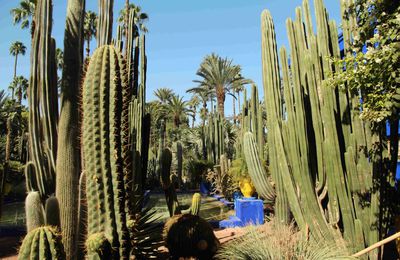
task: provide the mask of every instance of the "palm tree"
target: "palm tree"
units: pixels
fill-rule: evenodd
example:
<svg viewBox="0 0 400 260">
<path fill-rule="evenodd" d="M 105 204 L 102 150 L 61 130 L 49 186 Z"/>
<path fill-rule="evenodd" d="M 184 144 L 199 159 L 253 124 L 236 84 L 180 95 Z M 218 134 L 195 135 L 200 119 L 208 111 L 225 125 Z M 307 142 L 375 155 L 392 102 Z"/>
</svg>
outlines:
<svg viewBox="0 0 400 260">
<path fill-rule="evenodd" d="M 97 31 L 97 21 L 98 17 L 96 13 L 91 11 L 87 11 L 85 14 L 84 23 L 84 38 L 86 41 L 87 45 L 86 52 L 86 56 L 89 57 L 90 53 L 90 43 L 93 37 L 96 35 Z"/>
<path fill-rule="evenodd" d="M 26 51 L 26 47 L 22 42 L 16 41 L 11 44 L 9 51 L 12 56 L 15 56 L 14 67 L 14 77 L 12 78 L 16 78 L 17 67 L 18 59 L 18 54 L 25 55 Z M 12 93 L 12 97 L 14 100 L 14 90 Z"/>
<path fill-rule="evenodd" d="M 21 0 L 18 7 L 11 9 L 11 14 L 13 18 L 13 24 L 21 24 L 21 28 L 23 29 L 28 28 L 30 24 L 31 26 L 31 32 L 33 36 L 34 23 L 33 18 L 37 1 L 35 0 Z"/>
<path fill-rule="evenodd" d="M 242 79 L 236 76 L 240 75 L 241 67 L 238 65 L 233 65 L 231 60 L 226 58 L 222 58 L 214 53 L 206 56 L 200 66 L 196 74 L 202 79 L 200 80 L 194 80 L 201 85 L 210 89 L 215 89 L 216 97 L 217 97 L 218 109 L 219 114 L 223 117 L 224 115 L 224 105 L 226 94 L 234 82 Z"/>
<path fill-rule="evenodd" d="M 194 128 L 194 124 L 196 120 L 196 114 L 197 108 L 200 103 L 200 99 L 199 96 L 195 95 L 193 95 L 191 99 L 187 103 L 191 111 L 193 111 L 192 116 L 192 128 Z"/>
<path fill-rule="evenodd" d="M 173 122 L 174 126 L 174 127 L 179 128 L 184 118 L 186 118 L 189 113 L 192 112 L 188 107 L 188 106 L 187 102 L 182 99 L 184 98 L 177 95 L 173 95 L 169 101 L 166 107 L 166 109 Z"/>
<path fill-rule="evenodd" d="M 20 105 L 23 98 L 25 99 L 26 97 L 26 93 L 29 83 L 27 79 L 23 76 L 17 76 L 19 77 L 15 77 L 9 87 L 11 90 L 12 88 L 12 93 L 15 93 L 16 90 L 17 96 L 17 101 Z"/>
<path fill-rule="evenodd" d="M 140 6 L 133 4 L 129 4 L 129 1 L 126 1 L 126 5 L 128 5 L 129 6 L 129 11 L 134 11 L 134 17 L 135 31 L 138 36 L 139 32 L 146 33 L 148 32 L 147 26 L 146 28 L 145 23 L 149 18 L 148 14 L 143 12 L 142 11 Z M 125 8 L 121 10 L 118 18 L 118 22 L 126 28 L 126 21 L 129 16 L 126 11 L 128 8 L 125 7 Z M 125 29 L 122 34 L 126 35 Z"/>
<path fill-rule="evenodd" d="M 57 68 L 58 70 L 62 70 L 63 66 L 63 58 L 64 54 L 62 49 L 58 48 L 56 50 L 56 62 Z"/>
<path fill-rule="evenodd" d="M 155 89 L 154 94 L 159 100 L 162 104 L 167 104 L 168 101 L 172 98 L 174 94 L 173 95 L 173 90 L 169 88 L 160 88 L 156 90 Z"/>
</svg>

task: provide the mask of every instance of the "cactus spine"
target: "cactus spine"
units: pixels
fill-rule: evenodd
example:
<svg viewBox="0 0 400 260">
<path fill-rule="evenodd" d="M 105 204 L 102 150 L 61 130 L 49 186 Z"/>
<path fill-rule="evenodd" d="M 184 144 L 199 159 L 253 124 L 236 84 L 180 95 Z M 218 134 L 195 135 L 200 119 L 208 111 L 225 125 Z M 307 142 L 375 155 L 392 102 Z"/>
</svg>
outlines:
<svg viewBox="0 0 400 260">
<path fill-rule="evenodd" d="M 40 227 L 33 230 L 29 231 L 27 235 L 23 241 L 17 258 L 23 260 L 28 259 L 66 259 L 65 256 L 63 246 L 61 242 L 61 238 L 56 229 L 49 226 Z"/>
</svg>

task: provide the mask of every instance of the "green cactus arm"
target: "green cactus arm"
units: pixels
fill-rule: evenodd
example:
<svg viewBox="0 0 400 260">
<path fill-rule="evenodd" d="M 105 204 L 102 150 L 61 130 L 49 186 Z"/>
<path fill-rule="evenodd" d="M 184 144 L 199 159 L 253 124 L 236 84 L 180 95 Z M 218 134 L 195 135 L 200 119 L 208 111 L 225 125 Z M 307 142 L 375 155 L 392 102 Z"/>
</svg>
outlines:
<svg viewBox="0 0 400 260">
<path fill-rule="evenodd" d="M 244 155 L 246 160 L 246 164 L 248 168 L 250 177 L 251 177 L 253 185 L 254 185 L 259 195 L 264 198 L 270 203 L 274 202 L 275 198 L 275 193 L 274 189 L 268 179 L 267 173 L 264 170 L 254 138 L 253 134 L 251 132 L 247 132 L 244 136 L 243 144 L 244 150 Z"/>
</svg>

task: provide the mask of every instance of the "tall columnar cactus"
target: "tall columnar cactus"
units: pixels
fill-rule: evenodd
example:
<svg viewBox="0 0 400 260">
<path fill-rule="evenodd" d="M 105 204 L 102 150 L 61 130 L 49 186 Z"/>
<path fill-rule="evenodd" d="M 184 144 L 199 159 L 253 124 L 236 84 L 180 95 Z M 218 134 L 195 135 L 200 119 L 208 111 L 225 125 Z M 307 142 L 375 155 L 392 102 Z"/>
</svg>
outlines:
<svg viewBox="0 0 400 260">
<path fill-rule="evenodd" d="M 125 141 L 123 125 L 127 119 L 122 117 L 128 113 L 123 111 L 123 107 L 127 110 L 128 106 L 123 106 L 123 95 L 126 90 L 124 65 L 120 56 L 113 46 L 102 46 L 96 50 L 90 62 L 84 83 L 83 94 L 83 138 L 84 160 L 86 176 L 86 192 L 88 208 L 88 237 L 102 232 L 113 250 L 111 254 L 113 259 L 129 259 L 130 249 L 129 233 L 127 226 L 127 211 L 125 201 L 129 192 L 125 190 L 125 179 L 123 167 L 126 157 L 132 154 L 125 151 L 128 147 L 122 145 Z"/>
<path fill-rule="evenodd" d="M 269 180 L 266 172 L 262 164 L 259 154 L 260 154 L 253 136 L 252 132 L 247 132 L 244 136 L 243 144 L 244 152 L 244 156 L 246 160 L 246 164 L 249 172 L 249 174 L 256 189 L 258 194 L 265 199 L 270 203 L 274 202 L 275 198 L 275 193 L 274 189 Z"/>
<path fill-rule="evenodd" d="M 268 11 L 264 11 L 261 16 L 262 34 L 262 54 L 263 76 L 264 93 L 267 113 L 268 143 L 268 147 L 274 147 L 274 125 L 279 123 L 283 116 L 282 112 L 281 101 L 280 84 L 278 58 L 275 37 L 274 25 L 271 17 Z M 288 217 L 289 217 L 287 197 L 284 188 L 283 180 L 279 170 L 278 160 L 280 159 L 274 150 L 268 151 L 271 172 L 275 183 L 276 197 L 275 211 L 278 219 L 283 222 L 288 222 Z"/>
<path fill-rule="evenodd" d="M 217 163 L 221 155 L 225 153 L 225 139 L 224 118 L 219 114 L 217 113 L 213 115 L 210 114 L 208 118 L 208 130 L 206 138 L 207 144 L 207 155 L 209 160 L 213 160 L 215 164 Z"/>
<path fill-rule="evenodd" d="M 262 39 L 264 88 L 267 118 L 269 158 L 274 179 L 278 177 L 276 173 L 280 173 L 277 184 L 277 198 L 279 200 L 281 187 L 290 205 L 290 209 L 301 229 L 308 227 L 312 236 L 316 239 L 329 242 L 335 241 L 340 229 L 352 252 L 377 241 L 379 231 L 370 227 L 379 224 L 378 192 L 373 189 L 373 183 L 377 183 L 367 153 L 371 143 L 370 127 L 359 120 L 358 96 L 349 92 L 345 93 L 324 85 L 324 81 L 334 72 L 342 69 L 330 62 L 329 57 L 340 58 L 337 27 L 334 21 L 328 21 L 328 16 L 322 0 L 315 0 L 316 35 L 311 18 L 309 2 L 305 0 L 302 9 L 297 7 L 295 20 L 288 19 L 286 23 L 291 50 L 289 59 L 285 48 L 280 49 L 281 73 L 279 70 L 274 29 L 271 16 L 267 10 L 262 15 L 263 41 Z M 345 54 L 350 55 L 351 36 L 354 35 L 355 19 L 350 13 L 350 18 L 346 17 L 343 22 L 345 49 Z M 341 14 L 345 17 L 347 8 L 352 1 L 343 0 Z M 281 92 L 282 88 L 286 112 L 283 107 Z M 281 181 L 285 182 L 285 186 L 280 186 Z M 282 74 L 282 82 L 278 76 Z"/>
<path fill-rule="evenodd" d="M 98 1 L 99 5 L 99 13 L 97 29 L 97 43 L 98 47 L 105 45 L 111 44 L 112 39 L 113 23 L 113 12 L 114 0 L 100 0 Z"/>
<path fill-rule="evenodd" d="M 59 218 L 61 226 L 62 239 L 67 259 L 76 259 L 78 247 L 77 243 L 78 239 L 78 228 L 79 188 L 78 184 L 81 171 L 80 126 L 80 98 L 83 57 L 83 33 L 84 1 L 78 0 L 69 0 L 67 7 L 66 22 L 64 42 L 64 55 L 62 79 L 61 94 L 61 103 L 60 116 L 58 128 L 58 139 L 56 187 L 56 200 L 60 203 L 59 213 L 48 213 L 56 215 L 59 214 Z"/>
<path fill-rule="evenodd" d="M 55 41 L 51 38 L 52 22 L 48 22 L 52 20 L 52 0 L 41 0 L 37 2 L 35 13 L 35 28 L 32 41 L 31 62 L 31 67 L 28 98 L 29 108 L 29 138 L 30 158 L 32 162 L 30 169 L 34 171 L 27 175 L 35 180 L 27 180 L 31 185 L 32 191 L 38 191 L 43 201 L 49 195 L 54 193 L 55 189 L 57 142 L 58 101 L 57 92 L 57 78 L 55 58 Z"/>
<path fill-rule="evenodd" d="M 28 259 L 66 259 L 63 246 L 61 242 L 61 238 L 59 232 L 54 227 L 48 226 L 43 226 L 45 227 L 40 227 L 33 230 L 29 231 L 27 235 L 23 241 L 17 258 L 23 260 Z"/>
<path fill-rule="evenodd" d="M 170 215 L 170 216 L 174 216 L 175 215 L 180 214 L 180 209 L 179 204 L 175 190 L 174 184 L 171 180 L 171 176 L 172 152 L 167 148 L 162 151 L 160 159 L 160 171 L 161 183 L 164 190 L 167 204 Z"/>
<path fill-rule="evenodd" d="M 183 163 L 183 149 L 182 145 L 180 141 L 177 141 L 176 144 L 176 156 L 177 166 L 176 168 L 178 180 L 178 187 L 181 187 L 182 183 L 182 179 Z"/>
</svg>

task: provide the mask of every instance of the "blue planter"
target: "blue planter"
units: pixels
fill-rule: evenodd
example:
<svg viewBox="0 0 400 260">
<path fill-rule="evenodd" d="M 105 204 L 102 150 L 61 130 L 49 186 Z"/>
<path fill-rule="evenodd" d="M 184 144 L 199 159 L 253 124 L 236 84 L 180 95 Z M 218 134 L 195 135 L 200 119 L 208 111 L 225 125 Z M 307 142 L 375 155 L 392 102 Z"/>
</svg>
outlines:
<svg viewBox="0 0 400 260">
<path fill-rule="evenodd" d="M 200 184 L 200 193 L 202 194 L 209 195 L 210 191 L 210 184 L 207 182 L 202 181 Z"/>
</svg>

